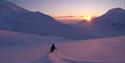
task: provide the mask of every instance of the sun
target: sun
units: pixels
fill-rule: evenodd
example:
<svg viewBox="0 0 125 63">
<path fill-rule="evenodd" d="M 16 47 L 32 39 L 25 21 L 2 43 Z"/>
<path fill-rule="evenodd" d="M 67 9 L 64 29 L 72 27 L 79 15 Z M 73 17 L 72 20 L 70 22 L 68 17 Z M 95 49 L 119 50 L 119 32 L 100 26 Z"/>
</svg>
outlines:
<svg viewBox="0 0 125 63">
<path fill-rule="evenodd" d="M 88 16 L 84 16 L 83 19 L 87 21 L 91 21 L 92 20 L 92 16 L 90 15 L 86 15 Z"/>
</svg>

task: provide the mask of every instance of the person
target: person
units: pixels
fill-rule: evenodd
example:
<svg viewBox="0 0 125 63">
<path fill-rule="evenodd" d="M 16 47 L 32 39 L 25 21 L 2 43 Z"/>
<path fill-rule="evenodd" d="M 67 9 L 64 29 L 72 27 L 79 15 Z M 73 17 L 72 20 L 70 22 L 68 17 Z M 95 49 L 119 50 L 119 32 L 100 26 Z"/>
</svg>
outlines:
<svg viewBox="0 0 125 63">
<path fill-rule="evenodd" d="M 53 43 L 51 47 L 50 53 L 53 53 L 56 49 L 55 45 Z"/>
</svg>

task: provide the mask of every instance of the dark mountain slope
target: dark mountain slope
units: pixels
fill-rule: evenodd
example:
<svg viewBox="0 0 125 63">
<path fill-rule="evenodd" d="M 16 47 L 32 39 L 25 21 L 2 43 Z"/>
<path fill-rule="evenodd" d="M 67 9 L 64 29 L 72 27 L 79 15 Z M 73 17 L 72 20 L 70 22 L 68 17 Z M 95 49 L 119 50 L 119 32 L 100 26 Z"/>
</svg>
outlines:
<svg viewBox="0 0 125 63">
<path fill-rule="evenodd" d="M 29 33 L 41 35 L 56 36 L 67 38 L 74 39 L 80 39 L 89 38 L 93 36 L 89 33 L 88 34 L 88 30 L 86 29 L 80 29 L 76 27 L 60 23 L 61 22 L 58 22 L 52 18 L 52 17 L 42 13 L 38 12 L 34 12 L 27 10 L 12 3 L 2 0 L 0 2 L 0 29 L 14 31 L 26 33 Z"/>
</svg>

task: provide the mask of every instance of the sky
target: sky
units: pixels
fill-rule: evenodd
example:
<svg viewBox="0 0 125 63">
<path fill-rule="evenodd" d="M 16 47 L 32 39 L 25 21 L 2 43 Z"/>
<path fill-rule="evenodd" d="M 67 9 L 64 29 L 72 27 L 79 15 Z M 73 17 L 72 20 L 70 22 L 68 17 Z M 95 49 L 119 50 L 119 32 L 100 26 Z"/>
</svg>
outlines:
<svg viewBox="0 0 125 63">
<path fill-rule="evenodd" d="M 26 9 L 33 11 L 39 11 L 45 14 L 52 16 L 56 18 L 63 18 L 70 19 L 74 18 L 76 19 L 82 16 L 92 15 L 93 16 L 99 16 L 105 13 L 109 10 L 113 8 L 115 8 L 119 7 L 125 9 L 125 0 L 7 0 L 14 3 Z M 73 17 L 74 16 L 76 17 Z"/>
</svg>

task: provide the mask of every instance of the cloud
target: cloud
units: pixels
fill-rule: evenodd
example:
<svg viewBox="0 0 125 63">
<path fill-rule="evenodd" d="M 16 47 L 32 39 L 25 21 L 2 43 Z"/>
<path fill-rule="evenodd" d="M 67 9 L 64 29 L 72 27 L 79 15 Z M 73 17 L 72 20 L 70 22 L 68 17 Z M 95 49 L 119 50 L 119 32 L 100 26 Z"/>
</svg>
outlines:
<svg viewBox="0 0 125 63">
<path fill-rule="evenodd" d="M 56 16 L 53 18 L 75 18 L 77 16 Z"/>
</svg>

